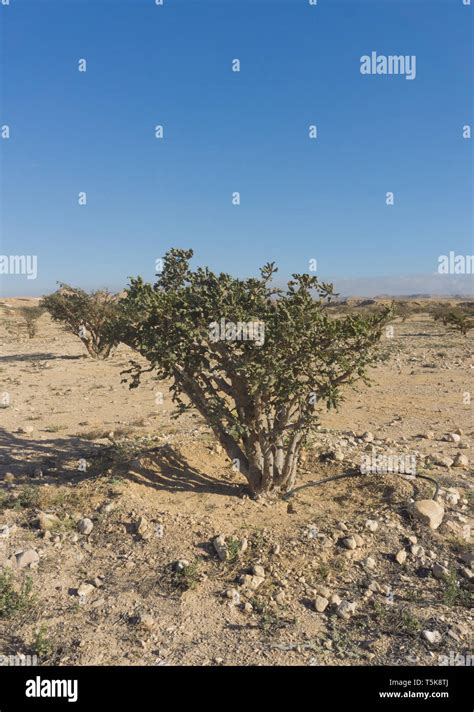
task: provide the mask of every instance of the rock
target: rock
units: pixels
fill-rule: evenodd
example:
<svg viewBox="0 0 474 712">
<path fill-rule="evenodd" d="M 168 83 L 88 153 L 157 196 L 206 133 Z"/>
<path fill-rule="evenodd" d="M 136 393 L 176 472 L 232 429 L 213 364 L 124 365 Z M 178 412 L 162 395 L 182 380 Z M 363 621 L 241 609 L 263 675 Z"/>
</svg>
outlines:
<svg viewBox="0 0 474 712">
<path fill-rule="evenodd" d="M 373 442 L 375 438 L 374 437 L 373 433 L 369 431 L 366 431 L 361 437 L 362 440 L 367 443 Z"/>
<path fill-rule="evenodd" d="M 141 515 L 138 519 L 135 524 L 135 528 L 136 534 L 144 540 L 149 540 L 152 535 L 152 528 L 149 522 L 145 516 Z"/>
<path fill-rule="evenodd" d="M 95 588 L 93 584 L 88 582 L 84 582 L 78 587 L 77 591 L 77 595 L 80 596 L 86 596 L 93 592 Z"/>
<path fill-rule="evenodd" d="M 184 559 L 179 559 L 181 560 L 176 561 L 174 565 L 175 572 L 176 571 L 181 572 L 183 571 L 190 566 L 190 562 L 189 561 Z"/>
<path fill-rule="evenodd" d="M 246 552 L 248 548 L 248 540 L 245 536 L 241 541 L 240 544 L 240 554 L 242 554 Z M 278 553 L 274 551 L 273 553 Z"/>
<path fill-rule="evenodd" d="M 343 461 L 345 457 L 343 452 L 339 449 L 336 449 L 331 452 L 331 456 L 334 461 L 342 462 Z"/>
<path fill-rule="evenodd" d="M 265 578 L 265 571 L 263 566 L 259 565 L 254 565 L 252 568 L 252 572 L 254 576 L 259 576 L 257 577 Z"/>
<path fill-rule="evenodd" d="M 374 558 L 369 556 L 365 559 L 363 563 L 366 569 L 373 570 L 376 568 L 376 562 Z"/>
<path fill-rule="evenodd" d="M 275 600 L 279 605 L 283 605 L 285 602 L 286 596 L 285 598 L 285 593 L 286 592 L 282 591 L 275 596 Z"/>
<path fill-rule="evenodd" d="M 78 521 L 77 525 L 77 529 L 81 534 L 88 535 L 92 532 L 94 526 L 92 521 L 88 518 L 82 518 Z"/>
<path fill-rule="evenodd" d="M 9 537 L 10 533 L 10 528 L 9 526 L 5 524 L 6 525 L 0 525 L 0 539 L 5 539 Z"/>
<path fill-rule="evenodd" d="M 39 512 L 37 522 L 39 529 L 43 531 L 49 531 L 57 527 L 60 522 L 59 518 L 56 515 L 43 512 Z"/>
<path fill-rule="evenodd" d="M 141 614 L 139 618 L 139 623 L 140 625 L 148 630 L 152 630 L 153 629 L 155 625 L 155 621 L 152 615 L 148 614 L 144 613 L 146 614 Z"/>
<path fill-rule="evenodd" d="M 365 543 L 363 537 L 357 533 L 353 535 L 354 540 L 355 540 L 357 548 L 358 547 L 362 547 L 364 544 Z"/>
<path fill-rule="evenodd" d="M 353 550 L 357 548 L 357 544 L 356 540 L 353 535 L 342 539 L 342 543 L 344 547 L 350 550 Z"/>
<path fill-rule="evenodd" d="M 280 545 L 277 543 L 273 545 L 272 549 L 272 553 L 273 555 L 277 555 L 280 553 L 281 549 Z"/>
<path fill-rule="evenodd" d="M 295 503 L 289 502 L 287 506 L 287 513 L 289 514 L 293 514 L 297 512 L 297 510 L 294 504 Z"/>
<path fill-rule="evenodd" d="M 342 600 L 339 596 L 339 595 L 335 593 L 331 595 L 329 600 L 331 605 L 335 606 L 339 606 L 341 604 Z"/>
<path fill-rule="evenodd" d="M 442 637 L 439 631 L 422 630 L 422 634 L 426 641 L 427 641 L 431 644 L 435 645 L 438 644 L 442 641 Z"/>
<path fill-rule="evenodd" d="M 3 482 L 10 484 L 14 482 L 15 481 L 15 477 L 12 472 L 8 472 L 4 474 L 3 478 Z"/>
<path fill-rule="evenodd" d="M 450 442 L 459 443 L 461 439 L 461 436 L 457 433 L 448 433 L 444 438 L 444 440 Z"/>
<path fill-rule="evenodd" d="M 33 549 L 28 549 L 16 554 L 16 565 L 20 568 L 24 568 L 35 564 L 39 562 L 39 557 L 38 552 Z"/>
<path fill-rule="evenodd" d="M 221 561 L 225 561 L 228 557 L 228 553 L 225 538 L 223 535 L 218 535 L 213 541 L 213 545 L 218 557 Z"/>
<path fill-rule="evenodd" d="M 264 577 L 258 576 L 251 576 L 250 579 L 248 587 L 252 590 L 256 590 L 264 581 Z"/>
<path fill-rule="evenodd" d="M 452 506 L 457 506 L 458 503 L 461 496 L 460 491 L 454 488 L 449 488 L 446 493 L 445 498 L 446 502 Z"/>
<path fill-rule="evenodd" d="M 322 586 L 317 588 L 317 594 L 322 597 L 325 598 L 329 599 L 331 595 L 331 591 L 328 587 Z"/>
<path fill-rule="evenodd" d="M 325 597 L 317 595 L 315 598 L 314 603 L 315 608 L 317 612 L 324 612 L 327 607 L 329 604 L 329 600 Z"/>
<path fill-rule="evenodd" d="M 226 590 L 225 594 L 228 599 L 231 600 L 233 604 L 238 605 L 240 602 L 240 594 L 236 589 L 232 588 Z"/>
<path fill-rule="evenodd" d="M 425 552 L 423 547 L 417 544 L 415 544 L 411 546 L 410 550 L 412 555 L 417 558 L 421 558 L 424 556 Z"/>
<path fill-rule="evenodd" d="M 379 525 L 377 520 L 370 520 L 370 519 L 365 522 L 365 527 L 370 530 L 368 531 L 374 532 L 378 530 Z"/>
<path fill-rule="evenodd" d="M 407 557 L 407 553 L 404 549 L 400 549 L 395 556 L 395 560 L 402 566 L 405 562 Z"/>
<path fill-rule="evenodd" d="M 103 586 L 103 578 L 102 576 L 98 576 L 94 578 L 91 583 L 95 586 L 93 587 L 99 588 Z"/>
<path fill-rule="evenodd" d="M 459 573 L 466 579 L 470 582 L 473 580 L 474 574 L 468 567 L 461 566 L 460 568 L 459 566 Z"/>
<path fill-rule="evenodd" d="M 253 607 L 251 603 L 247 602 L 243 605 L 243 609 L 244 613 L 250 614 L 253 610 Z"/>
<path fill-rule="evenodd" d="M 435 438 L 435 434 L 434 431 L 428 431 L 425 433 L 420 435 L 420 438 L 429 440 L 433 440 Z"/>
<path fill-rule="evenodd" d="M 417 537 L 414 535 L 409 535 L 408 537 L 407 535 L 407 540 L 412 544 L 417 544 Z"/>
<path fill-rule="evenodd" d="M 458 467 L 467 468 L 469 465 L 469 460 L 466 455 L 459 453 L 458 453 L 455 458 L 453 464 L 454 467 Z"/>
<path fill-rule="evenodd" d="M 433 500 L 424 499 L 426 500 L 419 500 L 414 503 L 411 510 L 414 516 L 435 531 L 439 527 L 442 522 L 444 515 L 444 508 L 438 503 Z"/>
<path fill-rule="evenodd" d="M 377 581 L 374 580 L 370 582 L 370 583 L 368 586 L 368 590 L 372 591 L 374 593 L 379 593 L 381 592 L 381 588 Z"/>
<path fill-rule="evenodd" d="M 349 619 L 356 611 L 356 603 L 343 600 L 338 607 L 337 614 L 341 617 L 345 619 Z"/>
</svg>

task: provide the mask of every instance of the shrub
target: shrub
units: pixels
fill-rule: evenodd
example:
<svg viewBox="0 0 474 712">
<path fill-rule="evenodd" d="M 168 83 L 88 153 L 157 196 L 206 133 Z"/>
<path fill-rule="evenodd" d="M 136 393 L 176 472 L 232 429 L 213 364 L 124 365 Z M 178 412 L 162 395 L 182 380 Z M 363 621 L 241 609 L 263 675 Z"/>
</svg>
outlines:
<svg viewBox="0 0 474 712">
<path fill-rule="evenodd" d="M 40 317 L 45 313 L 45 309 L 40 306 L 35 306 L 31 307 L 22 307 L 18 308 L 18 313 L 24 320 L 28 335 L 30 339 L 36 335 L 37 329 L 37 322 Z"/>
<path fill-rule="evenodd" d="M 172 395 L 180 414 L 194 405 L 206 420 L 228 455 L 247 480 L 252 493 L 282 493 L 293 488 L 297 472 L 298 456 L 307 436 L 317 423 L 317 406 L 334 407 L 340 402 L 340 386 L 352 384 L 358 379 L 367 380 L 366 369 L 379 358 L 378 342 L 392 311 L 385 308 L 374 314 L 331 318 L 325 309 L 332 296 L 332 285 L 320 283 L 314 275 L 294 275 L 286 290 L 272 287 L 271 282 L 276 269 L 272 263 L 262 267 L 260 278 L 238 279 L 223 273 L 216 275 L 207 268 L 190 271 L 189 262 L 193 251 L 173 249 L 165 256 L 163 272 L 154 286 L 143 282 L 141 278 L 132 279 L 122 304 L 125 326 L 121 338 L 149 361 L 149 367 L 145 369 L 135 361 L 126 372 L 131 379 L 130 386 L 137 387 L 143 370 L 153 371 L 160 378 L 170 378 Z"/>
<path fill-rule="evenodd" d="M 106 359 L 120 340 L 120 318 L 117 297 L 106 290 L 97 290 L 89 293 L 81 289 L 62 284 L 59 289 L 54 293 L 43 298 L 41 304 L 50 314 L 53 320 L 62 324 L 67 331 L 78 336 L 92 357 L 98 359 Z"/>
<path fill-rule="evenodd" d="M 474 328 L 474 319 L 469 312 L 460 307 L 443 306 L 435 309 L 432 313 L 433 319 L 436 321 L 441 321 L 449 330 L 458 331 L 465 337 L 470 329 Z"/>
</svg>

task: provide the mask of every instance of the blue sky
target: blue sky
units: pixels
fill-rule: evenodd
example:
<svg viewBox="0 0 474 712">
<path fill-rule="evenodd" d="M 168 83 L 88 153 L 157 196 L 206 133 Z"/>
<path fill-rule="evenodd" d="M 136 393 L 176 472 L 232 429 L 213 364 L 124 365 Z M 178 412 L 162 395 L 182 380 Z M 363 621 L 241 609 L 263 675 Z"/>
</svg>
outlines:
<svg viewBox="0 0 474 712">
<path fill-rule="evenodd" d="M 309 259 L 317 258 L 319 275 L 347 293 L 460 291 L 458 278 L 434 278 L 439 254 L 472 254 L 472 140 L 462 139 L 462 126 L 472 123 L 472 7 L 459 0 L 319 0 L 315 8 L 306 0 L 167 0 L 159 7 L 151 0 L 10 0 L 10 6 L 0 6 L 2 70 L 0 124 L 10 126 L 10 139 L 0 140 L 2 166 L 0 255 L 38 255 L 38 278 L 28 281 L 23 274 L 0 277 L 3 296 L 38 294 L 53 290 L 57 279 L 85 287 L 122 287 L 130 274 L 153 280 L 155 260 L 172 246 L 194 248 L 195 262 L 245 277 L 269 260 L 277 261 L 282 277 L 308 270 Z M 374 51 L 386 55 L 416 55 L 416 78 L 360 75 L 360 57 Z M 154 126 L 164 125 L 164 139 L 155 139 Z M 317 125 L 318 139 L 307 138 L 310 124 Z M 87 206 L 77 204 L 80 191 L 87 192 Z M 240 191 L 241 205 L 232 205 L 232 192 Z M 240 73 L 230 70 L 233 58 L 241 61 Z M 87 59 L 87 72 L 77 71 L 80 58 Z M 386 192 L 394 192 L 394 206 L 386 206 Z"/>
</svg>

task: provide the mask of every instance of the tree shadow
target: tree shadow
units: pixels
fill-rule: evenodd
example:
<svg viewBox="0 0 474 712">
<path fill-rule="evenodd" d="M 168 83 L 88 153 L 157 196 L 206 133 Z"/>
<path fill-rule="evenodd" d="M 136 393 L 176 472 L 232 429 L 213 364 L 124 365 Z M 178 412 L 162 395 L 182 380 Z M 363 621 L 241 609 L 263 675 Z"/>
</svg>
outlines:
<svg viewBox="0 0 474 712">
<path fill-rule="evenodd" d="M 121 454 L 114 445 L 99 443 L 79 437 L 56 438 L 37 440 L 13 434 L 0 427 L 0 475 L 10 471 L 15 477 L 15 482 L 29 481 L 60 485 L 67 482 L 80 483 L 82 480 L 99 477 L 105 469 L 111 469 L 114 476 L 124 478 L 157 490 L 172 492 L 192 492 L 198 494 L 212 493 L 227 496 L 241 496 L 245 489 L 243 484 L 227 482 L 207 474 L 192 466 L 178 450 L 168 445 L 146 449 L 133 459 Z M 147 458 L 153 464 L 149 468 L 141 462 Z"/>
<path fill-rule="evenodd" d="M 77 360 L 87 358 L 86 354 L 70 355 L 54 354 L 50 352 L 34 352 L 36 353 L 15 354 L 0 356 L 0 363 L 7 363 L 18 362 L 56 360 Z"/>
<path fill-rule="evenodd" d="M 124 477 L 140 484 L 146 484 L 157 490 L 165 490 L 169 492 L 192 492 L 198 494 L 217 494 L 227 496 L 241 496 L 245 488 L 243 484 L 226 482 L 205 473 L 191 465 L 181 452 L 167 444 L 154 449 L 143 454 L 142 459 L 150 459 L 153 463 L 153 469 L 147 467 L 139 460 L 133 463 Z"/>
</svg>

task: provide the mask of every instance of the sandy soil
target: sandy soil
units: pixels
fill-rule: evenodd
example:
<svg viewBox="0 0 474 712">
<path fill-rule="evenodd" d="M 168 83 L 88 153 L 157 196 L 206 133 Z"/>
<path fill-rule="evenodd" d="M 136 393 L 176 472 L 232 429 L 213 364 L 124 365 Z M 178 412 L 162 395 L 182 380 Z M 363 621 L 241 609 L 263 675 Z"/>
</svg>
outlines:
<svg viewBox="0 0 474 712">
<path fill-rule="evenodd" d="M 387 361 L 373 372 L 373 386 L 350 392 L 340 412 L 322 413 L 322 426 L 302 458 L 300 484 L 357 469 L 364 454 L 415 455 L 418 471 L 439 481 L 445 513 L 442 525 L 434 531 L 410 515 L 411 500 L 433 496 L 433 486 L 425 480 L 409 481 L 394 474 L 370 474 L 304 489 L 288 502 L 254 502 L 247 497 L 244 482 L 232 468 L 199 415 L 189 414 L 177 420 L 170 419 L 173 408 L 166 385 L 146 377 L 141 388 L 132 391 L 120 378 L 133 353 L 121 346 L 107 362 L 91 361 L 79 340 L 51 322 L 47 314 L 39 319 L 37 335 L 29 340 L 16 309 L 36 300 L 5 299 L 0 305 L 0 520 L 0 576 L 10 576 L 15 590 L 30 576 L 33 598 L 30 605 L 0 620 L 0 654 L 38 653 L 40 664 L 252 665 L 319 664 L 441 664 L 446 657 L 472 654 L 471 570 L 469 563 L 472 490 L 472 406 L 467 395 L 472 387 L 474 336 L 453 335 L 423 314 L 395 324 L 393 338 L 386 338 Z M 345 618 L 344 609 L 331 602 L 322 613 L 314 609 L 317 594 L 356 604 Z M 254 591 L 243 577 L 256 566 L 264 566 L 264 579 Z M 227 538 L 228 560 L 220 561 L 211 542 L 220 533 Z M 17 554 L 32 549 L 40 560 L 20 569 Z M 38 526 L 40 512 L 58 517 L 50 531 Z M 83 517 L 93 521 L 92 533 L 83 534 L 76 528 Z M 435 563 L 449 570 L 448 579 L 432 575 Z M 357 548 L 347 549 L 342 539 L 359 534 Z M 424 631 L 439 632 L 439 642 L 429 642 Z M 394 557 L 402 548 L 408 555 L 402 565 Z M 442 439 L 458 431 L 459 443 Z M 458 454 L 468 458 L 461 467 L 455 465 Z M 185 559 L 182 571 L 175 565 Z"/>
</svg>

